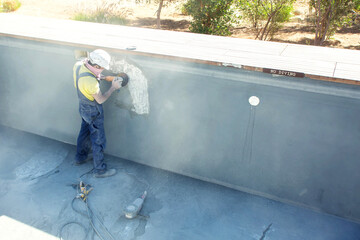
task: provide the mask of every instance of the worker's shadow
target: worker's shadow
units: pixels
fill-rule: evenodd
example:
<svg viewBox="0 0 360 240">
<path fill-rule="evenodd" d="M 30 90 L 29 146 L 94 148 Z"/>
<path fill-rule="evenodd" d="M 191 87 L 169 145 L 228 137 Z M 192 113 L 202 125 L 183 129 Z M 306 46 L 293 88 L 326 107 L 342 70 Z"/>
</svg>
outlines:
<svg viewBox="0 0 360 240">
<path fill-rule="evenodd" d="M 128 87 L 123 87 L 119 90 L 121 91 L 116 92 L 115 98 L 114 99 L 114 103 L 117 107 L 128 110 L 132 112 L 134 111 L 134 106 L 132 98 Z"/>
<path fill-rule="evenodd" d="M 117 90 L 111 95 L 110 100 L 116 107 L 127 110 L 132 114 L 135 113 L 134 108 L 133 100 L 128 86 L 124 86 L 126 87 L 122 87 L 118 90 Z M 101 92 L 105 92 L 110 88 L 111 84 L 110 82 L 102 81 L 101 80 L 100 86 Z"/>
</svg>

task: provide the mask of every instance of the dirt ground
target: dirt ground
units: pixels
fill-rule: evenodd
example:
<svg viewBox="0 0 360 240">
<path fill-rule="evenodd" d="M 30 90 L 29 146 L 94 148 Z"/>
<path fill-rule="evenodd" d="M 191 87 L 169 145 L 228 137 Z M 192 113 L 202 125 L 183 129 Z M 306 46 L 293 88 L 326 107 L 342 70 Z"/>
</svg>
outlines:
<svg viewBox="0 0 360 240">
<path fill-rule="evenodd" d="M 18 14 L 30 15 L 56 18 L 69 19 L 73 17 L 75 13 L 84 9 L 99 8 L 105 0 L 81 0 L 77 1 L 69 0 L 21 0 L 22 6 L 15 12 Z M 293 16 L 290 22 L 286 23 L 282 29 L 275 35 L 273 41 L 309 45 L 313 44 L 314 32 L 307 20 L 307 16 L 309 13 L 308 0 L 298 0 L 295 4 L 295 11 L 297 14 Z M 132 26 L 150 28 L 156 28 L 156 13 L 158 6 L 153 0 L 123 0 L 117 3 L 121 9 L 122 14 L 129 20 L 127 25 Z M 189 31 L 191 17 L 181 14 L 181 4 L 186 0 L 180 0 L 176 1 L 166 1 L 161 13 L 161 28 L 165 30 L 181 31 L 185 32 Z M 338 31 L 332 39 L 324 44 L 329 47 L 353 49 L 360 50 L 360 24 L 358 21 L 358 25 L 350 27 L 344 27 Z M 231 37 L 251 39 L 256 38 L 254 33 L 247 25 L 244 24 L 234 29 Z"/>
</svg>

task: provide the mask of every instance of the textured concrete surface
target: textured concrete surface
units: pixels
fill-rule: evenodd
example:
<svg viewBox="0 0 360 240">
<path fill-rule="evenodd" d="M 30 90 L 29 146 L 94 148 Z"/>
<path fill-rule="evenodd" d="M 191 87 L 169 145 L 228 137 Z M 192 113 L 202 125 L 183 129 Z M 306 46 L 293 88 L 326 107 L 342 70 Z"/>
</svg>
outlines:
<svg viewBox="0 0 360 240">
<path fill-rule="evenodd" d="M 107 155 L 107 163 L 118 170 L 118 174 L 113 177 L 105 179 L 94 179 L 91 174 L 85 174 L 81 179 L 95 188 L 89 195 L 89 205 L 94 214 L 94 224 L 104 239 L 112 239 L 102 228 L 100 220 L 115 239 L 180 239 L 248 239 L 261 240 L 270 239 L 283 240 L 324 239 L 360 240 L 360 225 L 337 217 L 312 211 L 308 209 L 293 206 L 241 192 L 232 189 L 157 169 Z M 0 125 L 0 229 L 1 239 L 11 240 L 16 239 L 17 234 L 9 236 L 9 223 L 24 227 L 28 233 L 40 232 L 58 237 L 62 228 L 62 238 L 67 240 L 92 239 L 92 233 L 83 203 L 79 199 L 74 202 L 74 208 L 82 212 L 84 216 L 74 211 L 70 205 L 77 191 L 68 185 L 80 180 L 80 176 L 92 169 L 90 162 L 80 166 L 72 166 L 76 147 L 70 145 Z M 141 217 L 129 220 L 124 217 L 123 209 L 145 190 L 149 191 L 141 213 Z M 38 240 L 35 235 L 28 234 L 24 240 Z M 23 172 L 24 166 L 28 166 L 26 174 L 18 174 Z M 99 239 L 95 234 L 94 239 Z"/>
<path fill-rule="evenodd" d="M 289 203 L 297 203 L 360 222 L 360 174 L 359 122 L 360 116 L 360 87 L 305 79 L 300 79 L 230 68 L 127 54 L 121 55 L 111 51 L 113 57 L 136 65 L 148 80 L 149 114 L 138 115 L 130 110 L 132 101 L 123 89 L 118 93 L 114 93 L 104 105 L 106 131 L 108 140 L 106 153 L 121 158 L 230 187 L 253 194 Z M 75 61 L 74 54 L 75 47 L 4 37 L 0 37 L 0 124 L 60 141 L 75 144 L 80 122 L 76 92 L 73 85 L 72 68 Z M 261 103 L 255 107 L 249 104 L 250 96 L 257 96 Z M 18 174 L 26 176 L 26 168 L 17 170 Z M 38 156 L 33 156 L 34 160 L 43 158 L 45 151 Z M 32 175 L 43 174 L 40 170 Z M 105 82 L 102 89 L 108 87 Z M 135 76 L 132 81 L 139 80 Z"/>
</svg>

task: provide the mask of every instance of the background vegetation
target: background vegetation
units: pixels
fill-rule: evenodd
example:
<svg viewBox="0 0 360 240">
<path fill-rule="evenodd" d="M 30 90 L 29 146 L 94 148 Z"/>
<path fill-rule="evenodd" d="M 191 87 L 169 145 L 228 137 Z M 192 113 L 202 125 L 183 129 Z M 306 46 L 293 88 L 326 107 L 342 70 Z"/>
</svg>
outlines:
<svg viewBox="0 0 360 240">
<path fill-rule="evenodd" d="M 127 21 L 126 20 L 126 14 L 124 10 L 118 2 L 106 1 L 99 1 L 95 7 L 92 6 L 91 8 L 87 7 L 84 5 L 77 10 L 73 18 L 73 20 L 102 23 L 113 24 L 126 25 Z"/>
<path fill-rule="evenodd" d="M 296 0 L 238 0 L 236 3 L 238 8 L 240 9 L 246 19 L 251 22 L 252 26 L 256 33 L 255 39 L 264 40 L 268 40 L 272 39 L 275 33 L 282 27 L 282 23 L 289 21 L 291 16 L 291 13 L 293 9 L 293 2 Z"/>
<path fill-rule="evenodd" d="M 238 20 L 234 15 L 234 10 L 232 7 L 234 0 L 221 0 L 223 1 L 215 0 L 188 0 L 184 5 L 184 12 L 192 16 L 193 20 L 191 23 L 190 31 L 197 33 L 211 34 L 218 35 L 232 35 L 230 30 L 233 26 L 232 24 Z"/>
<path fill-rule="evenodd" d="M 81 0 L 77 1 L 63 0 L 42 1 L 38 0 L 0 0 L 0 12 L 7 12 L 16 11 L 21 5 L 20 1 L 27 7 L 31 9 L 30 4 L 35 5 L 32 10 L 36 16 L 41 11 L 49 16 L 57 6 L 62 5 L 72 9 L 62 9 L 60 14 L 68 17 L 71 10 L 71 19 L 82 21 L 96 22 L 153 28 L 155 27 L 169 30 L 186 31 L 207 34 L 241 37 L 263 40 L 308 44 L 334 46 L 340 43 L 339 38 L 335 40 L 334 35 L 341 36 L 340 40 L 346 42 L 349 48 L 360 49 L 360 42 L 356 39 L 355 35 L 360 33 L 360 0 Z M 175 13 L 175 6 L 178 16 L 173 18 L 167 12 Z M 152 16 L 145 14 L 145 10 L 153 12 Z M 141 17 L 136 16 L 139 12 Z M 162 16 L 166 19 L 161 20 Z"/>
<path fill-rule="evenodd" d="M 350 23 L 351 15 L 350 15 L 355 8 L 355 3 L 351 0 L 310 0 L 310 7 L 315 8 L 315 15 L 312 16 L 312 21 L 315 28 L 315 34 L 314 45 L 322 45 L 324 42 L 326 40 L 333 36 L 337 29 L 341 27 L 343 24 Z"/>
<path fill-rule="evenodd" d="M 11 12 L 17 10 L 19 7 L 20 9 L 21 4 L 19 0 L 1 0 L 0 3 L 0 12 Z"/>
</svg>

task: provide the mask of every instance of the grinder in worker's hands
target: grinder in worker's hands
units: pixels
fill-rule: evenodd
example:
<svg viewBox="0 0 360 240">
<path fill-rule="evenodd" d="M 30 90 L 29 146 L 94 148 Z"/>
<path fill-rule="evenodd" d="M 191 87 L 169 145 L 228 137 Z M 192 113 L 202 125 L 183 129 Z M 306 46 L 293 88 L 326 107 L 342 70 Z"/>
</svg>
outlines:
<svg viewBox="0 0 360 240">
<path fill-rule="evenodd" d="M 125 73 L 119 73 L 117 76 L 122 78 L 123 80 L 121 86 L 123 87 L 127 85 L 129 81 L 129 78 L 127 74 Z"/>
<path fill-rule="evenodd" d="M 129 81 L 129 76 L 125 73 L 124 72 L 120 73 L 114 73 L 110 71 L 105 69 L 102 73 L 101 79 L 112 82 L 116 77 L 120 77 L 122 78 L 122 82 L 121 86 L 123 87 L 127 85 Z"/>
</svg>

